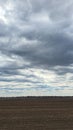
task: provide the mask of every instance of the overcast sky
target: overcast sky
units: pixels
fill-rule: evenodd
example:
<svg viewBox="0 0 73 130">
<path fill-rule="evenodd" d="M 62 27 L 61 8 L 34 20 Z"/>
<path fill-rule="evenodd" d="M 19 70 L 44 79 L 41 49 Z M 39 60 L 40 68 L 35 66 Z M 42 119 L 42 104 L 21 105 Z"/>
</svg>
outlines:
<svg viewBox="0 0 73 130">
<path fill-rule="evenodd" d="M 73 0 L 0 0 L 0 96 L 54 96 L 68 96 L 73 95 Z"/>
</svg>

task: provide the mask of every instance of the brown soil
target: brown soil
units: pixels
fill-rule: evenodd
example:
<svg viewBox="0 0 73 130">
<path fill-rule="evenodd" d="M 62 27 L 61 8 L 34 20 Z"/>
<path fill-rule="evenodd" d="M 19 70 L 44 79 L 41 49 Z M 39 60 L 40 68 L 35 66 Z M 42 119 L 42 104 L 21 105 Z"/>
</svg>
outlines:
<svg viewBox="0 0 73 130">
<path fill-rule="evenodd" d="M 73 130 L 73 97 L 41 97 L 36 98 L 34 97 L 28 97 L 26 98 L 4 98 L 0 99 L 0 130 Z"/>
</svg>

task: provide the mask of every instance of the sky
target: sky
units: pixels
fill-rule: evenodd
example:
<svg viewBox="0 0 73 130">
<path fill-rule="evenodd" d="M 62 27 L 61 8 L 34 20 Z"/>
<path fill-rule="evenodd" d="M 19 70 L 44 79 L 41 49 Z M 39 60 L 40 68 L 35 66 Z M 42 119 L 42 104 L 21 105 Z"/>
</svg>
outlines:
<svg viewBox="0 0 73 130">
<path fill-rule="evenodd" d="M 73 96 L 73 0 L 0 0 L 0 97 L 22 96 Z"/>
</svg>

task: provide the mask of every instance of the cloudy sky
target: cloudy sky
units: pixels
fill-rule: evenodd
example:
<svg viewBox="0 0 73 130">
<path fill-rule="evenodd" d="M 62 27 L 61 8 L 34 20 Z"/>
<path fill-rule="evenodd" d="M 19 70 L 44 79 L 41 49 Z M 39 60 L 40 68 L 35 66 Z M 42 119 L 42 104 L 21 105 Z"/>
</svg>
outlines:
<svg viewBox="0 0 73 130">
<path fill-rule="evenodd" d="M 51 96 L 68 96 L 73 95 L 73 0 L 0 0 L 0 96 Z"/>
</svg>

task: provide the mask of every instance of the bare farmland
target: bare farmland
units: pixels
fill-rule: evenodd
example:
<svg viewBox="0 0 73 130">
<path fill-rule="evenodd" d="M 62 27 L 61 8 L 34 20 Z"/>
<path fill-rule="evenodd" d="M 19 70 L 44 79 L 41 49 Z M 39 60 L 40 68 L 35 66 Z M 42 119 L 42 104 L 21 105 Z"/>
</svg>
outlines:
<svg viewBox="0 0 73 130">
<path fill-rule="evenodd" d="M 0 101 L 0 130 L 73 130 L 73 97 L 41 97 L 28 97 L 26 98 L 1 98 Z"/>
</svg>

